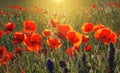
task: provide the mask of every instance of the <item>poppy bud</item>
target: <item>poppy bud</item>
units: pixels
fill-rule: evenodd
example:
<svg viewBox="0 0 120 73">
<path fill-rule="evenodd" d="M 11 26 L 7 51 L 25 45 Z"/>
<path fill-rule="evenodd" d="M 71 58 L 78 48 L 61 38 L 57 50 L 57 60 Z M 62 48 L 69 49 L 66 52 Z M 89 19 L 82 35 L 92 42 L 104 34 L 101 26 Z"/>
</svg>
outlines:
<svg viewBox="0 0 120 73">
<path fill-rule="evenodd" d="M 67 66 L 65 61 L 60 61 L 59 63 L 61 68 L 65 68 Z"/>
<path fill-rule="evenodd" d="M 47 70 L 50 72 L 48 73 L 53 73 L 54 65 L 54 61 L 50 59 L 48 59 L 46 64 Z"/>
</svg>

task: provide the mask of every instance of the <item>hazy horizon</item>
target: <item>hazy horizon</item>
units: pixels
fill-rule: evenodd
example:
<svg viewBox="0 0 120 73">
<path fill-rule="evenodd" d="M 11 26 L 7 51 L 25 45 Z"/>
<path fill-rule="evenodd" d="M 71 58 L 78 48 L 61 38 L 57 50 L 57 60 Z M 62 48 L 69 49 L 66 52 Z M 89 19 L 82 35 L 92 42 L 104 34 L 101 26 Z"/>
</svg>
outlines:
<svg viewBox="0 0 120 73">
<path fill-rule="evenodd" d="M 8 5 L 10 4 L 10 5 L 20 5 L 24 7 L 26 6 L 33 7 L 33 6 L 38 5 L 39 7 L 40 5 L 47 5 L 48 4 L 48 6 L 50 5 L 50 1 L 52 5 L 52 2 L 55 2 L 55 0 L 34 0 L 34 1 L 31 0 L 31 1 L 30 0 L 0 0 L 0 8 L 7 8 Z M 71 2 L 73 1 L 73 2 L 75 2 L 75 4 L 77 4 L 80 5 L 81 7 L 87 7 L 90 6 L 92 3 L 90 0 L 89 1 L 88 0 L 85 0 L 83 1 L 83 0 L 71 0 L 69 2 L 67 2 L 68 4 L 71 1 Z M 57 3 L 57 5 L 60 5 Z M 57 1 L 57 0 L 56 0 Z M 48 3 L 47 3 L 48 2 Z M 71 5 L 72 5 L 72 4 Z"/>
</svg>

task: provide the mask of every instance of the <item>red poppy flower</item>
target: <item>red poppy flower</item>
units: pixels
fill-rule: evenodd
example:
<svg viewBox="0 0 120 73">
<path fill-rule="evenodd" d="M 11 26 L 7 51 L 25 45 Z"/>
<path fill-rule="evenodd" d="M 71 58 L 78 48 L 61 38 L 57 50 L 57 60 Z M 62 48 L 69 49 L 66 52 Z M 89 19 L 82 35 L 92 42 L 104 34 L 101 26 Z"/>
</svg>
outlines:
<svg viewBox="0 0 120 73">
<path fill-rule="evenodd" d="M 117 6 L 117 2 L 115 0 L 113 3 L 114 6 Z"/>
<path fill-rule="evenodd" d="M 13 42 L 14 44 L 18 44 L 22 42 L 23 42 L 24 38 L 24 33 L 22 32 L 15 32 L 14 34 L 14 38 Z"/>
<path fill-rule="evenodd" d="M 0 59 L 0 62 L 2 66 L 7 66 L 8 62 L 7 63 L 7 58 L 4 57 Z"/>
<path fill-rule="evenodd" d="M 5 33 L 8 34 L 12 31 L 14 30 L 15 26 L 16 25 L 12 22 L 10 22 L 6 24 L 5 27 Z"/>
<path fill-rule="evenodd" d="M 84 33 L 88 33 L 93 31 L 94 25 L 95 24 L 89 23 L 85 23 L 82 27 L 82 32 Z"/>
<path fill-rule="evenodd" d="M 56 38 L 49 38 L 47 41 L 48 46 L 52 49 L 54 50 L 55 49 L 60 48 L 62 44 L 60 40 Z"/>
<path fill-rule="evenodd" d="M 12 12 L 8 12 L 8 13 L 10 16 L 14 14 Z"/>
<path fill-rule="evenodd" d="M 68 40 L 75 46 L 79 46 L 80 45 L 82 41 L 82 37 L 81 34 L 77 33 L 79 32 L 73 31 L 69 31 L 66 36 L 67 40 Z"/>
<path fill-rule="evenodd" d="M 93 5 L 92 8 L 96 8 L 96 5 Z"/>
<path fill-rule="evenodd" d="M 115 32 L 112 32 L 110 36 L 112 42 L 115 43 L 117 42 L 117 36 Z"/>
<path fill-rule="evenodd" d="M 12 8 L 12 6 L 10 5 L 8 5 L 7 8 Z"/>
<path fill-rule="evenodd" d="M 17 6 L 13 6 L 13 9 L 16 10 L 17 8 Z"/>
<path fill-rule="evenodd" d="M 84 44 L 88 42 L 89 40 L 89 36 L 83 34 L 82 37 L 82 43 Z"/>
<path fill-rule="evenodd" d="M 110 42 L 116 43 L 117 41 L 117 37 L 116 33 L 115 33 L 109 29 L 107 28 L 104 28 L 100 29 L 94 34 L 95 38 L 99 41 L 103 41 L 104 43 L 108 45 Z"/>
<path fill-rule="evenodd" d="M 118 8 L 120 8 L 120 5 L 118 5 Z"/>
<path fill-rule="evenodd" d="M 0 46 L 0 57 L 2 57 L 7 54 L 7 50 L 4 46 Z"/>
<path fill-rule="evenodd" d="M 30 11 L 28 7 L 25 7 L 24 10 L 25 12 L 29 12 Z"/>
<path fill-rule="evenodd" d="M 21 47 L 17 47 L 14 52 L 19 55 L 22 53 L 23 48 Z"/>
<path fill-rule="evenodd" d="M 93 46 L 89 45 L 87 47 L 86 45 L 85 51 L 87 52 L 91 51 L 92 47 Z"/>
<path fill-rule="evenodd" d="M 67 54 L 71 56 L 76 56 L 77 54 L 77 50 L 73 48 L 68 48 L 66 51 Z"/>
<path fill-rule="evenodd" d="M 49 29 L 45 29 L 42 31 L 42 35 L 47 37 L 51 36 L 51 31 Z"/>
<path fill-rule="evenodd" d="M 72 30 L 72 27 L 70 25 L 66 24 L 62 24 L 58 26 L 58 34 L 57 34 L 59 38 L 63 39 L 64 40 L 65 39 L 68 32 L 68 31 Z"/>
<path fill-rule="evenodd" d="M 17 7 L 18 10 L 22 10 L 22 8 L 19 4 Z"/>
<path fill-rule="evenodd" d="M 5 66 L 9 63 L 7 62 L 13 60 L 13 53 L 12 52 L 8 52 L 0 59 L 0 64 L 1 62 L 2 66 Z"/>
<path fill-rule="evenodd" d="M 37 10 L 35 10 L 35 13 L 38 14 L 40 12 L 37 8 Z"/>
<path fill-rule="evenodd" d="M 29 35 L 27 35 L 29 34 L 25 35 L 24 43 L 27 47 L 27 50 L 37 52 L 35 51 L 40 51 L 42 48 L 42 36 L 39 34 L 34 33 Z"/>
<path fill-rule="evenodd" d="M 52 28 L 53 27 L 57 27 L 60 23 L 60 21 L 55 19 L 51 19 Z"/>
<path fill-rule="evenodd" d="M 3 31 L 1 29 L 0 31 L 0 37 L 4 36 L 3 35 Z"/>
<path fill-rule="evenodd" d="M 111 32 L 111 33 L 108 37 L 108 38 L 104 40 L 104 43 L 108 45 L 111 43 L 109 42 L 116 43 L 117 41 L 117 36 L 115 32 Z"/>
<path fill-rule="evenodd" d="M 100 30 L 96 31 L 94 35 L 97 40 L 100 41 L 105 41 L 111 34 L 111 30 L 107 28 L 101 28 L 103 29 L 98 29 Z"/>
<path fill-rule="evenodd" d="M 5 14 L 7 13 L 3 11 L 2 10 L 0 14 L 3 16 L 7 15 Z"/>
<path fill-rule="evenodd" d="M 25 73 L 25 70 L 23 69 L 22 68 L 21 73 Z"/>
<path fill-rule="evenodd" d="M 112 7 L 112 3 L 108 3 L 108 6 L 111 7 Z"/>
<path fill-rule="evenodd" d="M 11 52 L 10 51 L 7 55 L 7 59 L 8 61 L 12 61 L 13 59 L 13 53 Z"/>
<path fill-rule="evenodd" d="M 106 26 L 101 24 L 96 25 L 94 26 L 94 30 L 95 32 L 100 29 L 105 28 L 106 28 Z"/>
<path fill-rule="evenodd" d="M 37 27 L 35 22 L 32 20 L 28 20 L 24 21 L 24 25 L 23 23 L 24 27 L 24 32 L 29 33 L 37 32 L 36 31 Z"/>
</svg>

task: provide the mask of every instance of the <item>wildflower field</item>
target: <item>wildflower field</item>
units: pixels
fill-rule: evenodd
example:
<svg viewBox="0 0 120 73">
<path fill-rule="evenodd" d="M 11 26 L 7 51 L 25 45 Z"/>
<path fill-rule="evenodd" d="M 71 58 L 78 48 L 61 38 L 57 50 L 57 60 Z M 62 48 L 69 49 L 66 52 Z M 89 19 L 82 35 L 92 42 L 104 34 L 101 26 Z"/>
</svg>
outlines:
<svg viewBox="0 0 120 73">
<path fill-rule="evenodd" d="M 88 2 L 89 7 L 83 8 L 78 4 L 79 0 L 75 0 L 70 0 L 72 5 L 76 7 L 77 8 L 69 8 L 69 5 L 66 9 L 64 5 L 60 5 L 57 2 L 58 6 L 57 8 L 53 10 L 49 8 L 40 6 L 34 6 L 28 7 L 21 4 L 22 5 L 13 5 L 9 4 L 4 8 L 0 7 L 0 73 L 120 73 L 120 1 L 118 0 L 93 0 L 93 2 L 90 6 Z M 41 5 L 48 1 L 48 0 L 39 0 L 42 1 Z M 73 4 L 76 1 L 77 5 Z M 65 0 L 68 4 L 70 3 Z M 60 2 L 60 0 L 55 1 Z M 52 7 L 55 8 L 55 6 Z M 69 9 L 68 11 L 66 10 Z"/>
</svg>

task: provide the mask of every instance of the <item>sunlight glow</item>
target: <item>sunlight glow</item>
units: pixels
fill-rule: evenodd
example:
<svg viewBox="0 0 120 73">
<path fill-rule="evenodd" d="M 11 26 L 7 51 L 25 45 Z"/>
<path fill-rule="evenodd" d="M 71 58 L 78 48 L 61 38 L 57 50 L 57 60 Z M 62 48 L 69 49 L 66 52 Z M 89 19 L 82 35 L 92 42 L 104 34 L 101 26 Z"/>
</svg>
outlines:
<svg viewBox="0 0 120 73">
<path fill-rule="evenodd" d="M 56 0 L 56 2 L 60 3 L 62 0 Z"/>
</svg>

